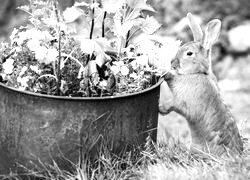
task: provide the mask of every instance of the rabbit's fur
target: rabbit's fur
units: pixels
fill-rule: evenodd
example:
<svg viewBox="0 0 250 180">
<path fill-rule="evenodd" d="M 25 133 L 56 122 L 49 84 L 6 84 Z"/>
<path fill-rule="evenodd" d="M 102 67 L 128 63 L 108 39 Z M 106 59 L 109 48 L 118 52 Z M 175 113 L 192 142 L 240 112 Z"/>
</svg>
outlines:
<svg viewBox="0 0 250 180">
<path fill-rule="evenodd" d="M 216 41 L 219 35 L 221 24 L 219 20 L 213 20 L 208 23 L 204 36 L 199 25 L 195 23 L 191 14 L 189 13 L 187 17 L 190 23 L 190 26 L 194 36 L 194 41 L 183 45 L 178 51 L 176 56 L 171 63 L 172 70 L 166 74 L 164 78 L 168 84 L 173 96 L 172 101 L 160 106 L 159 109 L 162 114 L 167 114 L 172 111 L 175 111 L 186 118 L 190 128 L 192 140 L 191 151 L 210 153 L 216 155 L 220 155 L 230 153 L 242 154 L 243 146 L 235 120 L 226 106 L 222 101 L 216 79 L 211 70 L 211 58 L 210 56 L 212 44 Z"/>
</svg>

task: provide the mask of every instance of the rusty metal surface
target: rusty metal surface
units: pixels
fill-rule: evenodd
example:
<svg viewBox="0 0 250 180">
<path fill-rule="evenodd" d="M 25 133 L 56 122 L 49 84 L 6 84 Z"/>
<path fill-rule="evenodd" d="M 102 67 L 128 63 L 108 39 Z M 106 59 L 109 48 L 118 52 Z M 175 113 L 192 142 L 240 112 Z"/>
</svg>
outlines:
<svg viewBox="0 0 250 180">
<path fill-rule="evenodd" d="M 160 86 L 160 82 L 151 88 L 142 92 L 133 94 L 127 96 L 99 98 L 74 98 L 39 95 L 15 90 L 0 84 L 0 174 L 4 174 L 9 173 L 10 169 L 14 171 L 18 169 L 18 163 L 27 167 L 33 167 L 32 163 L 38 164 L 38 160 L 47 163 L 51 163 L 53 159 L 66 166 L 67 159 L 77 164 L 80 156 L 97 151 L 101 143 L 105 144 L 114 152 L 118 153 L 128 145 L 143 144 L 148 135 L 147 131 L 151 131 L 151 137 L 156 140 L 156 132 L 158 117 L 158 105 Z M 93 143 L 96 146 L 92 147 Z"/>
</svg>

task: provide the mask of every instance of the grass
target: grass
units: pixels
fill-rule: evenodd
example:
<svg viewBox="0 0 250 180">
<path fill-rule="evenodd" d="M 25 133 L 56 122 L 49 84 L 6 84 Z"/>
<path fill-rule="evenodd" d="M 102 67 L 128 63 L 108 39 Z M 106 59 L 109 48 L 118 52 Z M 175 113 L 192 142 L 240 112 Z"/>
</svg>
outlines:
<svg viewBox="0 0 250 180">
<path fill-rule="evenodd" d="M 184 180 L 188 179 L 193 180 L 199 179 L 208 180 L 232 180 L 230 179 L 239 180 L 250 179 L 250 153 L 249 149 L 246 149 L 241 157 L 230 157 L 226 159 L 219 157 L 210 156 L 209 158 L 203 156 L 193 155 L 190 154 L 188 149 L 182 144 L 180 142 L 176 142 L 171 146 L 167 144 L 163 145 L 156 145 L 149 140 L 147 144 L 143 149 L 136 149 L 132 152 L 127 152 L 123 154 L 123 157 L 119 157 L 113 154 L 106 152 L 102 152 L 98 160 L 94 163 L 90 165 L 88 164 L 83 165 L 81 169 L 79 165 L 75 165 L 75 172 L 70 172 L 64 171 L 59 168 L 55 162 L 51 165 L 43 165 L 44 169 L 43 173 L 32 170 L 28 170 L 28 175 L 33 178 L 36 177 L 47 180 L 96 180 L 120 180 L 118 179 L 130 180 Z M 13 179 L 20 180 L 25 176 L 14 174 L 10 174 L 7 176 L 2 176 L 1 179 Z"/>
</svg>

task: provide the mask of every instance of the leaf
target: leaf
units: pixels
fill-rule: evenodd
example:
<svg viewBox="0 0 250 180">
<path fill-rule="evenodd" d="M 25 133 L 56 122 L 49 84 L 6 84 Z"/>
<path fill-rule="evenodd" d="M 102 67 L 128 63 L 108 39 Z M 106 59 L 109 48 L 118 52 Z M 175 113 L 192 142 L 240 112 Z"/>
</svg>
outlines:
<svg viewBox="0 0 250 180">
<path fill-rule="evenodd" d="M 95 60 L 97 65 L 100 67 L 107 62 L 111 60 L 110 56 L 109 56 L 104 53 L 100 54 L 96 56 L 96 60 Z"/>
<path fill-rule="evenodd" d="M 113 94 L 116 86 L 116 79 L 114 74 L 111 74 L 107 81 L 107 87 L 106 88 L 109 93 Z"/>
<path fill-rule="evenodd" d="M 81 42 L 81 46 L 80 47 L 83 53 L 90 54 L 91 54 L 95 52 L 96 54 L 100 54 L 104 53 L 104 52 L 102 48 L 95 40 L 89 39 L 83 39 L 79 42 Z"/>
<path fill-rule="evenodd" d="M 126 0 L 126 4 L 128 5 L 127 9 L 123 9 L 117 12 L 114 18 L 114 29 L 112 29 L 114 33 L 117 37 L 121 37 L 126 40 L 126 36 L 129 30 L 131 30 L 133 27 L 140 26 L 140 27 L 145 26 L 145 31 L 148 31 L 150 34 L 153 30 L 155 33 L 155 29 L 153 29 L 154 25 L 157 29 L 159 28 L 159 24 L 156 24 L 156 20 L 149 18 L 147 19 L 150 19 L 145 21 L 143 18 L 140 18 L 141 12 L 143 10 L 145 10 L 154 11 L 154 10 L 151 6 L 146 3 L 146 0 Z M 153 23 L 152 27 L 151 25 L 150 27 L 150 23 Z M 125 12 L 125 18 L 124 15 L 124 10 Z M 150 21 L 147 23 L 145 22 Z"/>
<path fill-rule="evenodd" d="M 95 48 L 95 44 L 93 40 L 87 39 L 82 39 L 81 41 L 80 39 L 81 45 L 80 47 L 82 52 L 88 54 L 92 54 L 94 52 Z"/>
<path fill-rule="evenodd" d="M 81 9 L 77 7 L 77 12 L 78 10 L 81 14 L 82 15 L 78 14 L 79 15 L 75 17 L 76 19 L 74 20 L 73 16 L 72 19 L 67 21 L 67 25 L 69 30 L 75 35 L 73 36 L 79 36 L 79 38 L 89 38 L 91 29 L 92 20 L 92 16 L 87 13 L 89 11 L 87 10 Z M 98 37 L 100 37 L 102 33 L 102 28 L 103 14 L 101 9 L 99 8 L 95 8 L 94 23 L 94 25 L 93 38 Z"/>
<path fill-rule="evenodd" d="M 124 22 L 122 25 L 120 21 L 115 20 L 115 25 L 113 30 L 115 35 L 119 37 L 124 37 L 122 38 L 126 39 L 127 34 L 129 30 L 130 30 L 134 27 L 139 26 L 143 25 L 142 24 L 143 19 L 141 18 L 136 18 L 138 19 L 128 20 L 124 21 Z"/>
<path fill-rule="evenodd" d="M 92 60 L 88 62 L 88 75 L 91 76 L 94 74 L 98 74 L 98 72 L 96 66 L 96 62 L 93 60 Z"/>
<path fill-rule="evenodd" d="M 65 80 L 61 80 L 60 92 L 61 91 L 64 95 L 69 89 L 67 82 Z"/>
<path fill-rule="evenodd" d="M 108 51 L 112 51 L 113 50 L 110 46 L 110 42 L 105 38 L 98 38 L 94 39 L 94 40 L 98 46 L 103 50 L 101 51 L 106 51 L 104 52 Z"/>
<path fill-rule="evenodd" d="M 126 0 L 128 4 L 131 8 L 143 10 L 147 10 L 150 11 L 155 12 L 155 11 L 151 6 L 147 4 L 147 0 Z"/>
<path fill-rule="evenodd" d="M 150 18 L 148 15 L 144 21 L 142 21 L 141 28 L 142 31 L 147 34 L 151 34 L 150 35 L 156 32 L 161 26 L 161 25 L 152 15 Z"/>
<path fill-rule="evenodd" d="M 126 20 L 132 20 L 138 18 L 140 16 L 140 12 L 143 10 L 152 11 L 150 12 L 155 12 L 155 11 L 151 6 L 146 3 L 148 1 L 146 0 L 126 0 L 126 1 L 128 5 L 132 10 L 129 14 L 127 14 Z"/>
</svg>

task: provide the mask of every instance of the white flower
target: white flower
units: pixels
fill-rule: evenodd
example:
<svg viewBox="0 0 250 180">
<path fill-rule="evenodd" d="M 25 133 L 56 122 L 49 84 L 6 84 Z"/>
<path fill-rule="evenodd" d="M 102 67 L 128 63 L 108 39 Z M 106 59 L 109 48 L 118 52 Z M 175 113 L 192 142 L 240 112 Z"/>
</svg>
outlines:
<svg viewBox="0 0 250 180">
<path fill-rule="evenodd" d="M 21 86 L 25 88 L 26 87 L 28 87 L 28 82 L 30 78 L 30 76 L 26 76 L 21 78 L 20 76 L 18 77 L 17 78 L 17 82 L 21 84 Z"/>
<path fill-rule="evenodd" d="M 107 85 L 108 84 L 106 80 L 103 80 L 99 82 L 99 86 L 103 89 L 106 89 Z"/>
<path fill-rule="evenodd" d="M 56 61 L 57 56 L 59 55 L 58 51 L 54 48 L 50 49 L 48 49 L 47 54 L 47 62 L 46 63 L 48 64 L 52 62 Z"/>
<path fill-rule="evenodd" d="M 27 40 L 26 32 L 20 32 L 18 35 L 18 39 L 17 37 L 13 37 L 13 40 L 10 42 L 12 43 L 16 42 L 18 46 L 21 46 L 25 40 Z"/>
<path fill-rule="evenodd" d="M 14 66 L 13 67 L 14 60 L 12 59 L 8 59 L 2 64 L 3 70 L 3 72 L 6 74 L 11 74 L 13 72 Z"/>
<path fill-rule="evenodd" d="M 45 47 L 41 46 L 41 47 L 35 50 L 35 58 L 41 63 L 49 64 L 50 63 L 55 61 L 58 55 L 58 51 L 54 48 L 48 49 Z"/>
<path fill-rule="evenodd" d="M 129 77 L 134 79 L 138 79 L 138 75 L 134 72 L 130 74 Z"/>
<path fill-rule="evenodd" d="M 48 31 L 41 31 L 34 28 L 33 28 L 31 29 L 30 29 L 25 32 L 27 37 L 27 39 L 36 39 L 40 41 L 41 40 L 47 41 L 47 42 L 53 39 L 53 38 Z"/>
<path fill-rule="evenodd" d="M 41 71 L 39 70 L 38 66 L 36 66 L 30 65 L 30 69 L 38 74 L 40 74 Z"/>
<path fill-rule="evenodd" d="M 40 41 L 43 41 L 48 42 L 52 40 L 53 38 L 48 31 L 41 31 L 34 28 L 30 29 L 29 29 L 25 31 L 23 31 L 19 33 L 18 32 L 18 37 L 16 38 L 14 38 L 14 40 L 18 45 L 22 45 L 25 40 L 36 41 L 36 43 Z M 30 45 L 29 47 L 31 47 Z M 14 34 L 13 35 L 14 37 Z"/>
<path fill-rule="evenodd" d="M 19 74 L 19 76 L 25 75 L 24 74 L 28 68 L 25 66 L 21 69 L 21 70 Z"/>
<path fill-rule="evenodd" d="M 35 50 L 35 58 L 41 63 L 45 63 L 46 61 L 48 49 L 46 47 L 42 46 L 41 47 Z"/>
<path fill-rule="evenodd" d="M 120 67 L 115 65 L 114 65 L 110 67 L 110 69 L 114 75 L 118 74 L 120 71 Z"/>
<path fill-rule="evenodd" d="M 39 31 L 40 35 L 40 38 L 38 37 L 39 40 L 42 40 L 46 42 L 50 42 L 51 40 L 56 39 L 48 32 L 50 31 Z M 33 38 L 35 38 L 34 36 Z"/>
<path fill-rule="evenodd" d="M 113 63 L 113 64 L 120 67 L 124 65 L 124 62 L 122 61 L 116 61 L 114 62 Z"/>
<path fill-rule="evenodd" d="M 27 46 L 30 50 L 31 51 L 35 52 L 36 51 L 41 47 L 40 44 L 40 42 L 36 39 L 32 39 L 27 42 Z"/>
<path fill-rule="evenodd" d="M 129 70 L 127 66 L 122 66 L 121 69 L 121 73 L 123 76 L 127 76 L 129 74 Z"/>
</svg>

